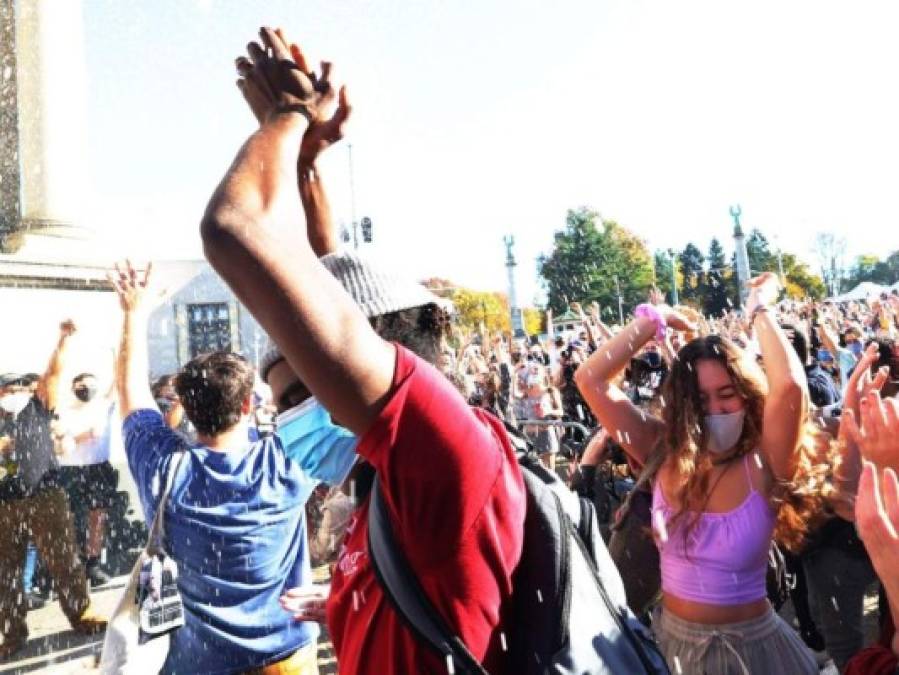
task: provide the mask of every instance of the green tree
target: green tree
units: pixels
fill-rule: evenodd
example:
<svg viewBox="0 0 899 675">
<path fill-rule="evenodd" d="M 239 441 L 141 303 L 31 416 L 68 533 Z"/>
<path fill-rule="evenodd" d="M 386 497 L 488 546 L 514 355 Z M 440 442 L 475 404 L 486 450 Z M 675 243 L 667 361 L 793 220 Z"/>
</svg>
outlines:
<svg viewBox="0 0 899 675">
<path fill-rule="evenodd" d="M 894 251 L 888 256 L 884 262 L 887 270 L 888 282 L 891 285 L 899 281 L 899 251 Z"/>
<path fill-rule="evenodd" d="M 707 270 L 702 295 L 702 306 L 704 313 L 712 315 L 720 315 L 722 311 L 731 308 L 731 302 L 729 296 L 730 285 L 729 283 L 730 269 L 727 264 L 723 248 L 717 238 L 713 238 L 710 243 L 707 259 Z"/>
<path fill-rule="evenodd" d="M 672 261 L 673 250 L 656 250 L 654 254 L 654 262 L 656 281 L 656 286 L 666 295 L 666 301 L 670 304 L 674 304 L 672 272 L 672 262 L 676 270 L 675 274 L 678 291 L 679 292 L 683 285 L 683 277 L 680 270 L 678 258 L 675 256 Z"/>
<path fill-rule="evenodd" d="M 678 256 L 678 261 L 683 280 L 682 286 L 680 290 L 680 298 L 682 303 L 687 303 L 697 307 L 701 305 L 704 280 L 704 257 L 699 249 L 690 241 Z"/>
<path fill-rule="evenodd" d="M 782 253 L 782 262 L 786 279 L 786 287 L 787 295 L 796 299 L 808 298 L 819 300 L 825 297 L 827 292 L 823 279 L 818 275 L 812 273 L 807 264 L 800 262 L 794 254 Z"/>
<path fill-rule="evenodd" d="M 856 259 L 849 272 L 849 276 L 847 283 L 849 288 L 853 287 L 859 283 L 864 282 L 871 282 L 879 284 L 888 285 L 892 284 L 894 281 L 889 261 L 882 261 L 875 255 L 860 255 Z"/>
<path fill-rule="evenodd" d="M 546 316 L 545 312 L 533 307 L 528 307 L 523 309 L 523 316 L 524 330 L 527 335 L 538 335 L 546 332 L 547 329 L 545 321 Z"/>
<path fill-rule="evenodd" d="M 747 254 L 750 270 L 750 275 L 754 277 L 765 271 L 777 271 L 777 260 L 775 255 L 771 252 L 769 243 L 765 236 L 757 229 L 753 229 L 746 241 Z"/>
<path fill-rule="evenodd" d="M 553 251 L 538 258 L 538 270 L 546 286 L 549 305 L 557 315 L 563 313 L 574 300 L 586 305 L 596 300 L 603 308 L 607 318 L 617 317 L 617 297 L 616 276 L 626 311 L 644 300 L 653 280 L 652 258 L 644 241 L 614 221 L 602 220 L 597 212 L 583 207 L 568 211 L 565 230 L 555 232 Z M 611 307 L 613 314 L 607 314 Z"/>
<path fill-rule="evenodd" d="M 494 292 L 480 291 L 464 288 L 456 288 L 453 293 L 452 300 L 459 318 L 459 323 L 470 330 L 477 330 L 482 321 L 489 332 L 501 331 L 506 332 L 511 330 L 510 310 L 508 300 L 505 294 Z"/>
</svg>

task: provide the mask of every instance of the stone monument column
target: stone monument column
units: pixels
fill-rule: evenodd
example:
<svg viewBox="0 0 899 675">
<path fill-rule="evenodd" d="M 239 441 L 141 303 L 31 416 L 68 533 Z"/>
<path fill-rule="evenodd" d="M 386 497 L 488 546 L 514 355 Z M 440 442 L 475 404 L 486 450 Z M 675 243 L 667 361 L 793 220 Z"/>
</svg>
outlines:
<svg viewBox="0 0 899 675">
<path fill-rule="evenodd" d="M 87 172 L 88 158 L 86 96 L 87 77 L 84 51 L 82 3 L 78 0 L 17 0 L 15 28 L 17 67 L 19 148 L 21 172 L 21 224 L 23 228 L 57 236 L 78 236 L 72 229 L 83 227 L 84 206 L 87 200 Z"/>
<path fill-rule="evenodd" d="M 525 337 L 524 325 L 521 307 L 518 305 L 515 272 L 515 268 L 517 264 L 512 251 L 514 244 L 514 236 L 509 235 L 503 238 L 507 250 L 506 265 L 507 271 L 509 300 L 511 316 L 511 321 L 513 333 L 516 338 Z"/>
<path fill-rule="evenodd" d="M 746 245 L 745 236 L 740 225 L 741 207 L 738 205 L 730 207 L 730 214 L 734 221 L 734 230 L 733 234 L 735 246 L 736 269 L 739 286 L 739 299 L 742 307 L 748 295 L 748 290 L 747 283 L 751 277 L 751 272 L 749 266 L 748 253 Z"/>
<path fill-rule="evenodd" d="M 86 190 L 88 157 L 86 97 L 86 66 L 83 45 L 82 0 L 0 0 L 0 253 L 15 253 L 21 248 L 28 233 L 58 238 L 83 238 L 85 224 L 82 216 L 88 197 Z"/>
<path fill-rule="evenodd" d="M 15 0 L 0 0 L 0 251 L 7 251 L 10 247 L 7 242 L 19 230 L 20 218 L 19 128 L 17 76 L 16 39 L 14 8 Z"/>
</svg>

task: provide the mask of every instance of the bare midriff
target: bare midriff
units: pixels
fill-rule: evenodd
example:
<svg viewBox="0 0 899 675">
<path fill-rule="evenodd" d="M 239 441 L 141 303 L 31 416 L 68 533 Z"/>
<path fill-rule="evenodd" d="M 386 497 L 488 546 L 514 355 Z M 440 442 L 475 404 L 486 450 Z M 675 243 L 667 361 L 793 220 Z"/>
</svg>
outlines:
<svg viewBox="0 0 899 675">
<path fill-rule="evenodd" d="M 686 621 L 703 624 L 722 624 L 743 622 L 764 615 L 770 607 L 768 600 L 764 598 L 748 603 L 737 605 L 714 605 L 687 600 L 667 594 L 663 596 L 662 604 L 665 610 Z"/>
</svg>

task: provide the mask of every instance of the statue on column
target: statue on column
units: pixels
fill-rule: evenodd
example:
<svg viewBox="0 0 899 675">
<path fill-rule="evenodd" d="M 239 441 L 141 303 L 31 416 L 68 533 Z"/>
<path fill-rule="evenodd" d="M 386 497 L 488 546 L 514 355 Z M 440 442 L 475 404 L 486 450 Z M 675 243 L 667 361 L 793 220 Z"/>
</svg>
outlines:
<svg viewBox="0 0 899 675">
<path fill-rule="evenodd" d="M 734 230 L 733 235 L 735 244 L 736 272 L 738 280 L 739 290 L 739 301 L 741 305 L 745 302 L 748 292 L 747 284 L 751 276 L 746 245 L 745 237 L 740 224 L 740 218 L 742 211 L 740 205 L 730 206 L 729 212 L 734 221 Z"/>
</svg>

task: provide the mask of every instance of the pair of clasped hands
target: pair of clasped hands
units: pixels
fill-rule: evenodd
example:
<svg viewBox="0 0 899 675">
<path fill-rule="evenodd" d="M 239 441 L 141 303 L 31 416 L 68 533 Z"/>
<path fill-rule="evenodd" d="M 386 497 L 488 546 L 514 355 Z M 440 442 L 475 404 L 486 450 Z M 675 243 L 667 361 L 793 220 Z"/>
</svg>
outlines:
<svg viewBox="0 0 899 675">
<path fill-rule="evenodd" d="M 239 77 L 237 85 L 257 120 L 261 125 L 285 113 L 301 113 L 307 120 L 309 125 L 303 137 L 298 158 L 299 165 L 310 165 L 324 149 L 343 138 L 345 126 L 351 113 L 345 86 L 339 88 L 336 109 L 331 113 L 335 98 L 335 92 L 331 82 L 332 64 L 322 60 L 318 74 L 312 70 L 299 46 L 288 41 L 282 30 L 264 27 L 260 29 L 260 42 L 250 42 L 247 46 L 247 56 L 239 56 L 235 62 Z"/>
</svg>

